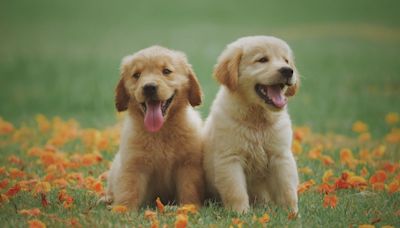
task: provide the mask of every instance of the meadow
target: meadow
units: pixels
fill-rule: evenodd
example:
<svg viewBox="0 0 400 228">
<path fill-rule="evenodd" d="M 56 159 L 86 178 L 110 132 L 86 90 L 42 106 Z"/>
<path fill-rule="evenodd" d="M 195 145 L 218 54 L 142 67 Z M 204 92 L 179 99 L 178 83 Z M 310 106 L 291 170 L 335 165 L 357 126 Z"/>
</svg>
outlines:
<svg viewBox="0 0 400 228">
<path fill-rule="evenodd" d="M 150 226 L 229 227 L 297 226 L 312 227 L 355 227 L 363 225 L 400 227 L 400 101 L 400 27 L 399 2 L 394 0 L 318 1 L 314 0 L 298 1 L 185 1 L 181 0 L 161 1 L 52 1 L 48 0 L 28 1 L 7 1 L 0 2 L 0 154 L 0 220 L 3 227 L 47 226 L 51 227 L 68 226 L 98 227 L 119 226 Z M 138 212 L 130 212 L 121 207 L 109 208 L 95 202 L 104 192 L 106 173 L 110 162 L 118 147 L 120 123 L 123 114 L 117 114 L 114 105 L 114 91 L 119 75 L 119 65 L 122 57 L 145 47 L 156 44 L 185 51 L 203 87 L 204 101 L 199 110 L 205 119 L 218 87 L 216 81 L 212 79 L 212 70 L 218 56 L 226 44 L 242 36 L 259 34 L 277 36 L 287 41 L 294 51 L 297 65 L 302 76 L 302 84 L 298 94 L 289 101 L 289 110 L 295 129 L 293 149 L 298 163 L 301 182 L 299 189 L 301 218 L 294 218 L 283 209 L 272 205 L 254 208 L 249 214 L 241 215 L 224 210 L 219 204 L 211 203 L 198 210 L 191 207 L 163 206 L 159 203 Z"/>
</svg>

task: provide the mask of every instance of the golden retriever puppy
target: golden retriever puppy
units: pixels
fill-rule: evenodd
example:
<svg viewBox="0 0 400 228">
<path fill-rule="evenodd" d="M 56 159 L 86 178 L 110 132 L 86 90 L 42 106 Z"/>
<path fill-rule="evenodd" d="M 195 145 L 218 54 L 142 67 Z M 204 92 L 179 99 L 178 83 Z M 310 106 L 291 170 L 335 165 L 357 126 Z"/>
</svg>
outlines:
<svg viewBox="0 0 400 228">
<path fill-rule="evenodd" d="M 115 99 L 117 111 L 128 111 L 123 127 L 119 151 L 116 155 L 109 172 L 106 202 L 112 202 L 116 205 L 124 205 L 134 210 L 144 204 L 152 203 L 159 196 L 163 202 L 184 204 L 191 203 L 200 206 L 203 200 L 204 182 L 204 174 L 202 164 L 201 133 L 202 121 L 199 115 L 192 107 L 199 105 L 202 100 L 202 92 L 198 81 L 191 67 L 183 53 L 158 46 L 152 46 L 124 58 L 121 65 L 121 78 L 117 86 Z"/>
<path fill-rule="evenodd" d="M 289 97 L 294 95 L 299 85 L 299 76 L 295 67 L 292 51 L 286 43 L 278 38 L 266 36 L 251 36 L 242 38 L 228 45 L 219 58 L 214 70 L 214 75 L 218 82 L 222 84 L 212 106 L 204 128 L 204 165 L 207 183 L 211 191 L 220 197 L 225 207 L 240 212 L 247 212 L 250 204 L 255 202 L 264 203 L 272 201 L 290 208 L 296 214 L 298 210 L 297 186 L 299 182 L 296 164 L 291 151 L 292 139 L 291 123 L 286 106 Z"/>
</svg>

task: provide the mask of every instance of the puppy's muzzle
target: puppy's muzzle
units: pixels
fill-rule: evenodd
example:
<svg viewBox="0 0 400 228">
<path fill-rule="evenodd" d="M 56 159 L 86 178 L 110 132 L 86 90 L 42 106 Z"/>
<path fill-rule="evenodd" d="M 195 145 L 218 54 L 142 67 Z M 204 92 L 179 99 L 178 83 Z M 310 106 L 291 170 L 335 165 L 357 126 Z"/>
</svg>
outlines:
<svg viewBox="0 0 400 228">
<path fill-rule="evenodd" d="M 289 86 L 293 84 L 292 81 L 293 73 L 293 69 L 289 67 L 283 67 L 278 70 L 282 77 L 285 79 L 286 85 L 290 85 Z"/>
<path fill-rule="evenodd" d="M 147 98 L 153 100 L 157 100 L 157 93 L 158 87 L 156 83 L 148 83 L 143 86 L 143 95 Z"/>
</svg>

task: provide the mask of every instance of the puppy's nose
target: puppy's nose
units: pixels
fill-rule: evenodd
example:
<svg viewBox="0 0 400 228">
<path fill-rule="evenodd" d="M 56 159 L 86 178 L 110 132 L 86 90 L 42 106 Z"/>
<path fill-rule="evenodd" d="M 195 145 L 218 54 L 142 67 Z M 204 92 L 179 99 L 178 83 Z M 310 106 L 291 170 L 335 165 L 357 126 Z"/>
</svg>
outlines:
<svg viewBox="0 0 400 228">
<path fill-rule="evenodd" d="M 293 73 L 293 69 L 289 67 L 283 67 L 278 70 L 281 74 L 284 77 L 288 79 L 290 79 L 292 77 Z"/>
<path fill-rule="evenodd" d="M 157 85 L 154 83 L 148 83 L 143 86 L 143 92 L 146 97 L 151 97 L 155 95 L 156 95 L 157 91 Z"/>
</svg>

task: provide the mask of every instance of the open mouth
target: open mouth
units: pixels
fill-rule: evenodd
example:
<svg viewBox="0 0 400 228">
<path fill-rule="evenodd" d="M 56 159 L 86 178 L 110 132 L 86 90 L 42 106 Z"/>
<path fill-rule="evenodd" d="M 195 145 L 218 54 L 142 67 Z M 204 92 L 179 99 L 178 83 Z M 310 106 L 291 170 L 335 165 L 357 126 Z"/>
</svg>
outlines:
<svg viewBox="0 0 400 228">
<path fill-rule="evenodd" d="M 175 95 L 174 93 L 170 98 L 164 101 L 156 100 L 148 100 L 145 102 L 140 104 L 145 114 L 144 121 L 145 128 L 150 132 L 156 132 L 160 130 L 164 123 L 164 117 L 166 114 L 170 106 Z"/>
<path fill-rule="evenodd" d="M 255 86 L 255 90 L 258 96 L 266 103 L 275 107 L 279 109 L 282 109 L 287 103 L 287 98 L 284 94 L 283 89 L 285 85 L 281 83 L 280 84 L 270 85 L 256 84 Z"/>
<path fill-rule="evenodd" d="M 175 95 L 174 93 L 170 98 L 165 101 L 153 100 L 151 100 L 141 103 L 142 109 L 144 113 L 146 113 L 148 108 L 148 106 L 157 105 L 157 106 L 160 105 L 161 111 L 164 117 Z"/>
</svg>

